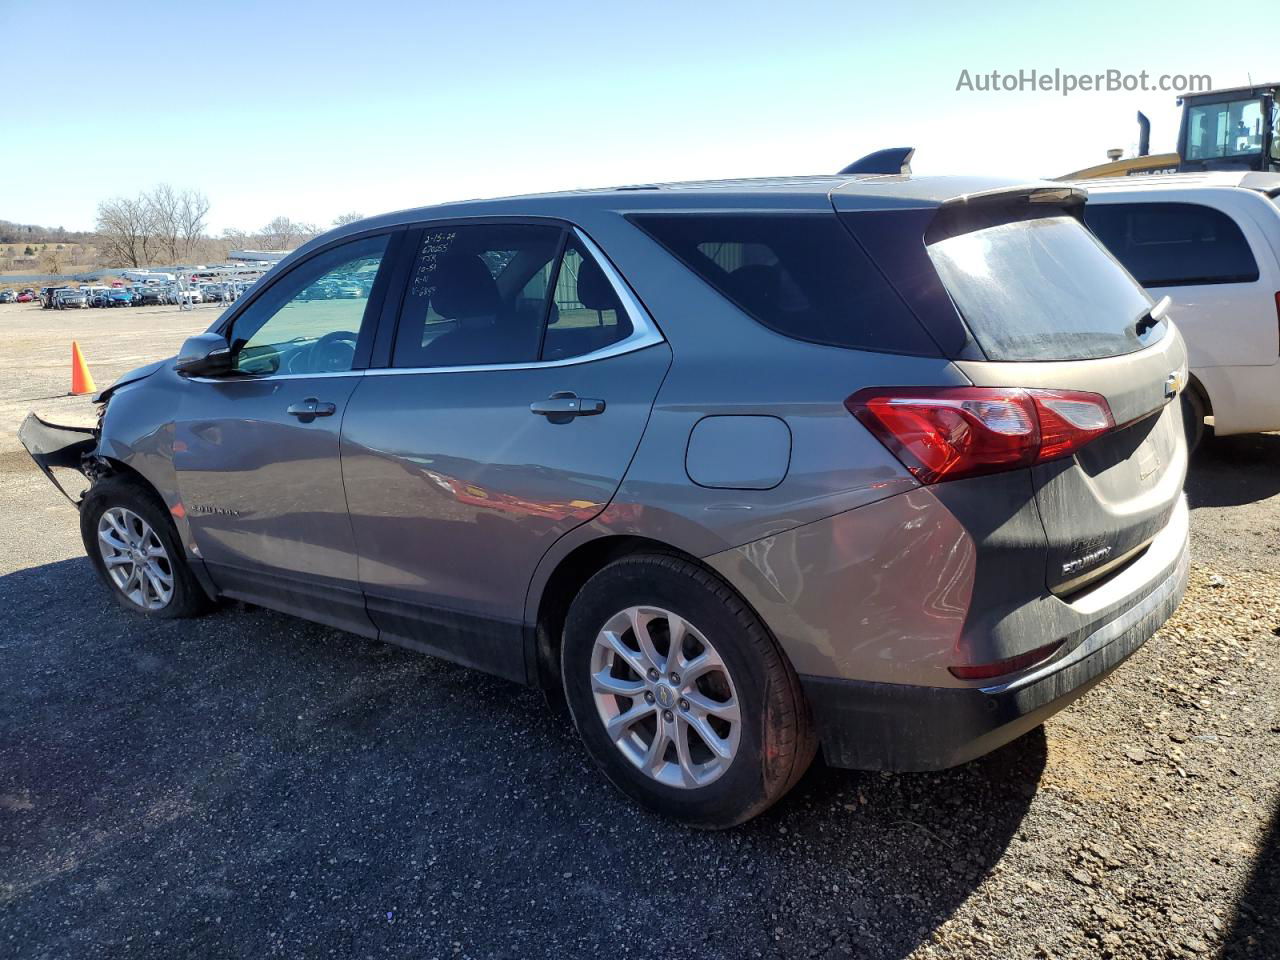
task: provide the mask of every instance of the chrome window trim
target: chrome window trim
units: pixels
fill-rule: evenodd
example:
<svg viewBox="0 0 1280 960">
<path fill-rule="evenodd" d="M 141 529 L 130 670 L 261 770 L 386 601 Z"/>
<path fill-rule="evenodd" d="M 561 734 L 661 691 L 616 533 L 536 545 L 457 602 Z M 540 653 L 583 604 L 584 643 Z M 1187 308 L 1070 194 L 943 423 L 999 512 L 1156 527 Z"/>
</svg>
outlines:
<svg viewBox="0 0 1280 960">
<path fill-rule="evenodd" d="M 508 371 L 565 367 L 602 360 L 643 349 L 664 342 L 664 338 L 650 315 L 603 252 L 583 231 L 574 225 L 572 232 L 589 255 L 597 262 L 631 321 L 633 328 L 632 334 L 622 340 L 586 354 L 557 360 L 511 363 L 450 366 L 370 368 L 363 372 L 370 376 L 385 376 L 390 375 Z"/>
<path fill-rule="evenodd" d="M 184 376 L 184 379 L 194 382 L 228 384 L 228 383 L 276 381 L 348 377 L 360 377 L 366 374 L 367 370 L 363 368 L 344 371 L 307 373 L 269 374 L 256 375 L 252 374 L 218 377 Z"/>
<path fill-rule="evenodd" d="M 587 252 L 598 263 L 632 323 L 633 331 L 627 338 L 587 354 L 556 360 L 513 363 L 452 366 L 367 368 L 334 372 L 249 375 L 213 378 L 192 376 L 185 378 L 194 382 L 210 383 L 260 382 L 357 376 L 384 376 L 388 375 L 506 371 L 567 367 L 597 361 L 632 352 L 665 342 L 664 338 L 650 315 L 600 248 L 575 225 L 571 230 Z"/>
</svg>

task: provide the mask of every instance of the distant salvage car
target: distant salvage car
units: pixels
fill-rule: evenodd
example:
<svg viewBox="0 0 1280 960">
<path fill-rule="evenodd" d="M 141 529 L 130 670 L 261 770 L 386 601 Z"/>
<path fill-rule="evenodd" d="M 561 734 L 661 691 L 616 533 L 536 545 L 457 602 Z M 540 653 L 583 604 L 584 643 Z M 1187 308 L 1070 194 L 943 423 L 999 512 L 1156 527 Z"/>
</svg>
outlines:
<svg viewBox="0 0 1280 960">
<path fill-rule="evenodd" d="M 78 309 L 89 308 L 89 298 L 85 293 L 79 290 L 68 288 L 64 288 L 55 292 L 54 297 L 54 305 L 56 309 Z"/>
</svg>

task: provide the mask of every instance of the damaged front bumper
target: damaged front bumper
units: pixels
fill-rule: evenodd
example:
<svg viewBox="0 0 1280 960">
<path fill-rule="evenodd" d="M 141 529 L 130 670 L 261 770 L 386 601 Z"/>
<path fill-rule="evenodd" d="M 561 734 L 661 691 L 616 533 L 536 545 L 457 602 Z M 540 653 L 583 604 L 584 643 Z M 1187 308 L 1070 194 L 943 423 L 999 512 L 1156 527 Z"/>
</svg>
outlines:
<svg viewBox="0 0 1280 960">
<path fill-rule="evenodd" d="M 98 432 L 94 428 L 52 425 L 30 412 L 18 431 L 19 439 L 39 468 L 61 493 L 78 508 L 83 497 L 83 489 L 74 497 L 55 474 L 55 470 L 74 470 L 90 481 L 94 478 L 97 461 L 95 454 L 98 443 Z"/>
</svg>

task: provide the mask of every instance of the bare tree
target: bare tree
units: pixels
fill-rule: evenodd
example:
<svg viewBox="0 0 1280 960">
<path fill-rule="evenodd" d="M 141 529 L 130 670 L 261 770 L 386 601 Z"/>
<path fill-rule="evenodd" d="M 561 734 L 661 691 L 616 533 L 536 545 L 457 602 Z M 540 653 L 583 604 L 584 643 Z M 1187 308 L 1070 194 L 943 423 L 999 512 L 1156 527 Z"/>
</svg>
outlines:
<svg viewBox="0 0 1280 960">
<path fill-rule="evenodd" d="M 156 252 L 155 229 L 152 206 L 144 196 L 133 199 L 120 197 L 100 203 L 97 212 L 97 229 L 104 258 L 109 266 L 143 266 L 151 261 Z"/>
<path fill-rule="evenodd" d="M 177 263 L 190 257 L 203 235 L 209 203 L 205 195 L 190 189 L 179 191 L 167 184 L 160 184 L 142 197 L 150 204 L 156 239 L 163 256 L 171 263 Z"/>
<path fill-rule="evenodd" d="M 42 256 L 40 261 L 42 268 L 46 273 L 54 275 L 61 274 L 65 264 L 65 254 L 61 249 L 47 250 Z"/>
<path fill-rule="evenodd" d="M 180 199 L 179 214 L 179 231 L 184 247 L 184 254 L 188 256 L 203 241 L 207 217 L 210 207 L 207 196 L 195 190 L 188 189 L 183 192 Z"/>
<path fill-rule="evenodd" d="M 257 239 L 266 250 L 289 250 L 312 238 L 320 232 L 316 225 L 303 222 L 296 222 L 285 216 L 277 216 L 262 229 Z"/>
<path fill-rule="evenodd" d="M 222 238 L 223 242 L 231 249 L 246 249 L 251 248 L 258 242 L 256 237 L 246 231 L 234 228 L 227 228 L 223 230 Z"/>
<path fill-rule="evenodd" d="M 264 247 L 269 250 L 285 250 L 293 247 L 300 232 L 297 225 L 289 218 L 285 216 L 277 216 L 268 223 L 261 231 L 260 238 Z"/>
<path fill-rule="evenodd" d="M 158 261 L 177 263 L 191 256 L 204 240 L 205 221 L 210 203 L 205 195 L 193 189 L 178 190 L 167 184 L 161 184 L 135 198 L 117 198 L 100 203 L 98 210 L 98 241 L 106 264 L 117 266 L 141 266 Z"/>
<path fill-rule="evenodd" d="M 340 215 L 334 219 L 332 223 L 333 227 L 339 227 L 364 219 L 364 214 L 356 212 L 349 212 Z"/>
<path fill-rule="evenodd" d="M 179 194 L 169 184 L 160 184 L 147 193 L 141 195 L 140 200 L 150 206 L 152 228 L 157 246 L 162 257 L 169 263 L 176 263 L 181 259 L 182 233 L 180 226 L 180 212 L 181 200 Z"/>
</svg>

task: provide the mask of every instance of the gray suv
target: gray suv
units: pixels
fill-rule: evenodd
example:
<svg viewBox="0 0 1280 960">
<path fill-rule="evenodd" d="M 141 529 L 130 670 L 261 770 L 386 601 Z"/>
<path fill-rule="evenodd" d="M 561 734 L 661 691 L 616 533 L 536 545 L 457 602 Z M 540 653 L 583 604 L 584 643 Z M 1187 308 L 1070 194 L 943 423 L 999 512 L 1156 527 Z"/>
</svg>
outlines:
<svg viewBox="0 0 1280 960">
<path fill-rule="evenodd" d="M 72 466 L 92 480 L 79 504 L 84 545 L 102 580 L 126 609 L 156 618 L 193 615 L 230 596 L 536 685 L 567 705 L 588 752 L 612 782 L 637 800 L 698 827 L 726 827 L 763 811 L 799 780 L 819 746 L 833 766 L 920 771 L 960 765 L 1030 730 L 1097 682 L 1142 644 L 1178 605 L 1187 573 L 1186 453 L 1177 394 L 1187 379 L 1184 344 L 1165 316 L 1080 222 L 1085 193 L 1059 184 L 901 176 L 823 177 L 645 186 L 452 204 L 368 218 L 315 239 L 284 260 L 175 357 L 134 371 L 100 394 L 100 428 L 80 431 L 27 419 L 22 439 L 52 480 Z"/>
</svg>

